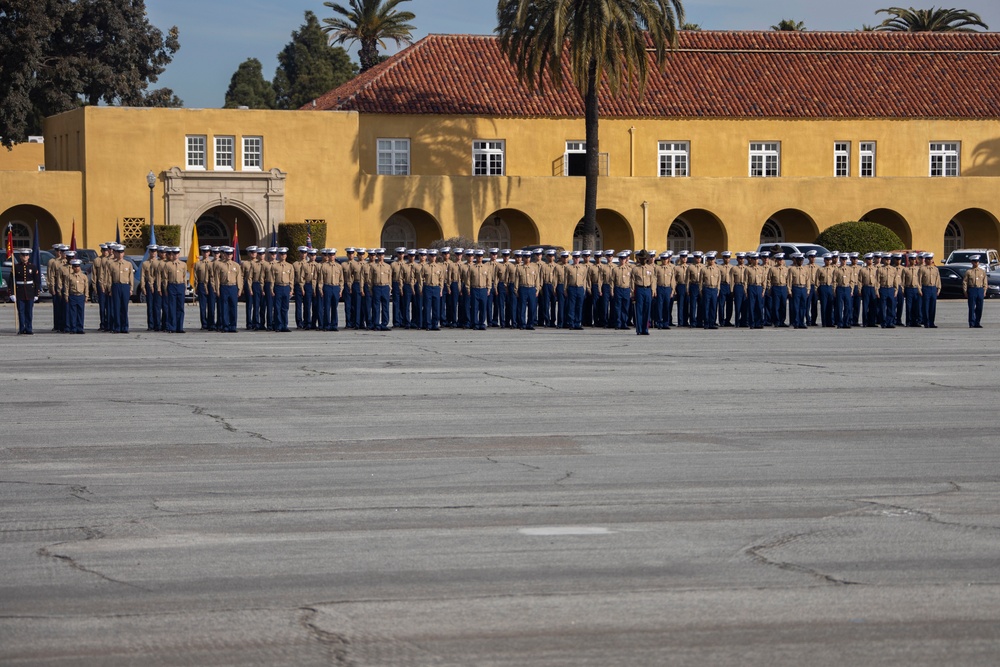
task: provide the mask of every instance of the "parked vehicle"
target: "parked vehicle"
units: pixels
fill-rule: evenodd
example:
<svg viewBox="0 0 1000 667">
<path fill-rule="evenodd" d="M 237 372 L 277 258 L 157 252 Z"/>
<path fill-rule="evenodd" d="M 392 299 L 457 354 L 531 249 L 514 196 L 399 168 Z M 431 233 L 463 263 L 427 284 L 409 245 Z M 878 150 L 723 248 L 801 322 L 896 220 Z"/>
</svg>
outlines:
<svg viewBox="0 0 1000 667">
<path fill-rule="evenodd" d="M 949 264 L 937 267 L 940 274 L 942 286 L 940 298 L 963 298 L 962 281 L 965 273 L 971 268 L 971 264 Z M 988 284 L 986 292 L 986 298 L 995 298 L 1000 297 L 1000 271 L 994 271 L 988 275 Z"/>
<path fill-rule="evenodd" d="M 757 252 L 767 251 L 771 253 L 780 252 L 784 253 L 787 261 L 792 253 L 800 252 L 805 254 L 811 251 L 816 251 L 817 256 L 822 257 L 822 255 L 831 251 L 824 247 L 813 243 L 787 242 L 780 243 L 760 244 L 757 249 Z"/>
<path fill-rule="evenodd" d="M 996 249 L 974 248 L 964 248 L 953 251 L 946 260 L 945 264 L 949 265 L 954 264 L 964 264 L 971 265 L 971 256 L 976 255 L 980 255 L 980 266 L 989 273 L 1000 270 L 1000 254 Z"/>
</svg>

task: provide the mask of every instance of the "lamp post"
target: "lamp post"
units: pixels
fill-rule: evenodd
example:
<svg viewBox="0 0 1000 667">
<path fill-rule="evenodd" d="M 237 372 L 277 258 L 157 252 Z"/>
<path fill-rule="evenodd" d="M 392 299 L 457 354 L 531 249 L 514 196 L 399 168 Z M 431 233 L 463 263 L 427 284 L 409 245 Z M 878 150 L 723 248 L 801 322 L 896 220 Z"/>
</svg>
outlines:
<svg viewBox="0 0 1000 667">
<path fill-rule="evenodd" d="M 154 189 L 156 185 L 156 176 L 152 170 L 147 175 L 146 179 L 149 189 L 150 226 L 151 230 L 154 223 Z"/>
</svg>

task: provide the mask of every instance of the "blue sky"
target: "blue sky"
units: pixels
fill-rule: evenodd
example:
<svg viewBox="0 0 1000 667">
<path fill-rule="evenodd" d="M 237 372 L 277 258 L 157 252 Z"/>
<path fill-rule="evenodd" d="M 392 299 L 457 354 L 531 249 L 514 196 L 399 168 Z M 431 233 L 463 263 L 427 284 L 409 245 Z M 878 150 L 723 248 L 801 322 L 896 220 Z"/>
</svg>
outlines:
<svg viewBox="0 0 1000 667">
<path fill-rule="evenodd" d="M 222 106 L 230 78 L 242 61 L 255 56 L 263 63 L 265 77 L 272 78 L 277 64 L 276 55 L 290 40 L 291 32 L 302 24 L 305 10 L 312 10 L 320 19 L 334 15 L 320 0 L 145 0 L 151 22 L 165 32 L 172 25 L 179 26 L 181 49 L 154 87 L 171 87 L 189 108 Z M 884 0 L 840 0 L 836 2 L 789 0 L 691 0 L 684 4 L 688 22 L 699 23 L 703 29 L 731 30 L 736 29 L 765 30 L 783 18 L 803 21 L 810 30 L 853 30 L 866 23 L 873 25 L 881 21 L 874 15 L 877 9 L 889 6 L 931 6 L 927 3 Z M 491 34 L 495 25 L 495 3 L 490 0 L 412 0 L 399 6 L 416 14 L 414 38 L 419 38 L 431 33 Z M 960 0 L 943 5 L 956 5 L 977 13 L 994 31 L 1000 31 L 1000 4 L 995 0 Z M 941 0 L 934 0 L 934 6 L 942 6 Z M 390 43 L 390 53 L 396 50 Z"/>
</svg>

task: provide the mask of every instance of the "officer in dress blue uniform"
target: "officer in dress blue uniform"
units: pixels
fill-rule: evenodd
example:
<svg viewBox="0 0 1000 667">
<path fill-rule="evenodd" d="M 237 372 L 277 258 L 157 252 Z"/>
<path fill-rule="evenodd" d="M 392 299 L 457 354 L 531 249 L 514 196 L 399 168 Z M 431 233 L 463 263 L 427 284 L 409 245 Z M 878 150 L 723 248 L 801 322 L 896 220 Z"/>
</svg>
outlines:
<svg viewBox="0 0 1000 667">
<path fill-rule="evenodd" d="M 12 286 L 18 314 L 18 334 L 33 335 L 33 306 L 41 285 L 41 276 L 38 267 L 30 263 L 31 250 L 27 247 L 16 250 L 18 257 L 12 273 Z"/>
</svg>

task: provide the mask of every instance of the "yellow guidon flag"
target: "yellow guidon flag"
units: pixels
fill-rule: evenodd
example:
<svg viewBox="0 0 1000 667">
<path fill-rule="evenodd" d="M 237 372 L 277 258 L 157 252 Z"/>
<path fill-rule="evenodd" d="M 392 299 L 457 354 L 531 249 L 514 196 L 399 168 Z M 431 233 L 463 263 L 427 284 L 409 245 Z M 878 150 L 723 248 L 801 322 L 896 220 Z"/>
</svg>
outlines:
<svg viewBox="0 0 1000 667">
<path fill-rule="evenodd" d="M 199 243 L 198 239 L 197 226 L 194 224 L 192 232 L 192 240 L 188 255 L 187 262 L 188 279 L 192 289 L 196 288 L 195 264 L 197 263 L 199 256 Z"/>
</svg>

